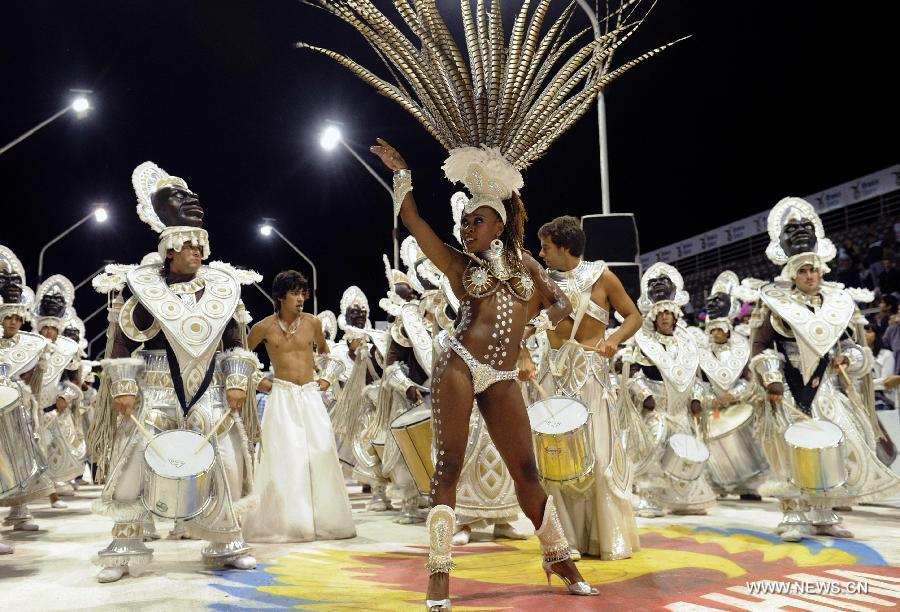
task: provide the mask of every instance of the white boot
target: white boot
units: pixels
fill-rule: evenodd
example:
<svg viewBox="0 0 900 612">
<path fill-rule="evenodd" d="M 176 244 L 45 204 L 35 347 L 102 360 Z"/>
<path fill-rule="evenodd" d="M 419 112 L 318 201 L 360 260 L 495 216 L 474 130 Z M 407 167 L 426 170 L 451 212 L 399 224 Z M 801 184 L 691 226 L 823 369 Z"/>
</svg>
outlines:
<svg viewBox="0 0 900 612">
<path fill-rule="evenodd" d="M 508 524 L 502 526 L 498 524 L 494 525 L 493 532 L 494 539 L 526 540 L 527 536 L 513 527 L 514 526 Z"/>
<path fill-rule="evenodd" d="M 121 579 L 128 570 L 128 566 L 116 566 L 112 567 L 104 567 L 99 573 L 97 577 L 98 583 L 106 583 L 115 582 Z"/>
<path fill-rule="evenodd" d="M 0 555 L 7 554 L 11 554 L 15 551 L 13 547 L 2 542 L 0 542 Z"/>
<path fill-rule="evenodd" d="M 15 524 L 13 528 L 14 531 L 37 531 L 39 528 L 37 524 L 31 521 L 23 521 Z"/>
<path fill-rule="evenodd" d="M 51 503 L 51 507 L 55 509 L 63 509 L 68 508 L 68 504 L 67 504 L 61 500 L 57 499 L 57 500 Z"/>
<path fill-rule="evenodd" d="M 464 546 L 469 543 L 470 539 L 471 532 L 468 527 L 464 526 L 459 529 L 453 536 L 452 541 L 452 546 Z"/>
<path fill-rule="evenodd" d="M 366 509 L 373 512 L 381 512 L 394 509 L 387 495 L 384 487 L 373 487 L 372 497 L 367 504 Z"/>
<path fill-rule="evenodd" d="M 805 536 L 804 532 L 797 526 L 787 526 L 780 534 L 780 539 L 784 542 L 792 543 L 801 541 Z"/>
<path fill-rule="evenodd" d="M 255 569 L 257 565 L 256 559 L 250 555 L 245 555 L 228 560 L 224 565 L 229 566 L 242 570 L 248 570 Z"/>
<path fill-rule="evenodd" d="M 835 538 L 853 538 L 854 534 L 850 531 L 839 524 L 830 524 L 828 525 L 813 525 L 816 535 L 826 535 Z"/>
</svg>

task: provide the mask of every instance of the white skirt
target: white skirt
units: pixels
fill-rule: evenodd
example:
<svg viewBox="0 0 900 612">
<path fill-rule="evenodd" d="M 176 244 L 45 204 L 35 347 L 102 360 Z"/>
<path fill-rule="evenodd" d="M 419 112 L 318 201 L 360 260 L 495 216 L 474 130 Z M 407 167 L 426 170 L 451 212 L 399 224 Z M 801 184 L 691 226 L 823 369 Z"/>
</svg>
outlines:
<svg viewBox="0 0 900 612">
<path fill-rule="evenodd" d="M 260 498 L 258 509 L 245 518 L 243 533 L 246 541 L 276 543 L 349 538 L 356 536 L 349 499 L 337 454 L 332 428 L 316 382 L 301 386 L 275 378 L 262 421 L 262 448 L 254 479 L 254 491 Z"/>
</svg>

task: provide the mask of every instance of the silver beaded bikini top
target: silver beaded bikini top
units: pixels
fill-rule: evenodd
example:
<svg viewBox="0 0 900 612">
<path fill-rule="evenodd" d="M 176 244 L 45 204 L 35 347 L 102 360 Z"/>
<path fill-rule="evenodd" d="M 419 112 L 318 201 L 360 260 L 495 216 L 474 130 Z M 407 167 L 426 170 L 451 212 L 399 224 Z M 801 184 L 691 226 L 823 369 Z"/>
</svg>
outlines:
<svg viewBox="0 0 900 612">
<path fill-rule="evenodd" d="M 463 286 L 467 294 L 474 298 L 481 298 L 493 294 L 501 285 L 506 285 L 513 296 L 522 301 L 529 302 L 534 292 L 534 282 L 529 271 L 525 268 L 520 259 L 515 260 L 511 266 L 503 250 L 492 250 L 476 254 L 466 253 L 472 259 L 467 265 L 462 277 Z"/>
</svg>

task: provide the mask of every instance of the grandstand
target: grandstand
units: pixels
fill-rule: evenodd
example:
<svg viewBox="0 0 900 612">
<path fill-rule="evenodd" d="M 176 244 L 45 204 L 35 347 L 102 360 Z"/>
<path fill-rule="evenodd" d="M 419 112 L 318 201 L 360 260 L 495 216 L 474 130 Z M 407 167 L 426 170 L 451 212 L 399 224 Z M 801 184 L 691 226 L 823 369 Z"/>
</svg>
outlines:
<svg viewBox="0 0 900 612">
<path fill-rule="evenodd" d="M 749 220 L 754 221 L 758 233 L 735 240 L 727 240 L 732 236 L 732 232 L 719 228 L 718 235 L 727 237 L 716 246 L 684 256 L 684 251 L 698 250 L 682 247 L 682 242 L 662 248 L 641 256 L 642 267 L 646 267 L 655 261 L 662 260 L 676 267 L 684 277 L 685 285 L 691 296 L 691 303 L 695 312 L 702 309 L 708 290 L 720 272 L 727 269 L 733 270 L 741 279 L 750 276 L 762 279 L 772 279 L 779 271 L 766 257 L 765 252 L 769 239 L 763 222 L 760 228 L 762 213 Z M 819 212 L 827 235 L 838 248 L 848 239 L 858 244 L 867 245 L 869 235 L 874 234 L 878 240 L 883 240 L 886 256 L 891 256 L 896 262 L 898 251 L 895 247 L 894 224 L 900 221 L 900 181 L 894 181 L 898 183 L 882 189 L 879 195 L 824 212 Z M 835 279 L 838 264 L 835 260 L 828 278 Z"/>
</svg>

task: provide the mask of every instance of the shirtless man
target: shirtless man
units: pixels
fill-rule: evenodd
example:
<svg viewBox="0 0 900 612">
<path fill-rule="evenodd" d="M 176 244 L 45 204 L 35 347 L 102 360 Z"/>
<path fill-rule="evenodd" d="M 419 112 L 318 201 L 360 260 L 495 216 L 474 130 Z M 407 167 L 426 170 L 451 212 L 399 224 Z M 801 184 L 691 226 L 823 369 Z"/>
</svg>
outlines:
<svg viewBox="0 0 900 612">
<path fill-rule="evenodd" d="M 540 255 L 547 264 L 549 275 L 566 294 L 573 307 L 572 313 L 547 333 L 550 347 L 542 360 L 540 376 L 541 385 L 546 393 L 580 399 L 591 413 L 594 451 L 596 458 L 594 478 L 561 487 L 548 483 L 546 491 L 559 501 L 559 514 L 573 558 L 586 554 L 607 560 L 628 558 L 640 548 L 630 499 L 632 466 L 625 452 L 617 414 L 615 391 L 611 382 L 612 370 L 610 361 L 620 345 L 633 335 L 641 325 L 640 314 L 618 278 L 602 261 L 586 261 L 582 259 L 586 238 L 578 218 L 563 215 L 543 225 L 538 233 L 541 244 Z M 610 313 L 613 309 L 625 318 L 623 324 L 607 337 Z"/>
<path fill-rule="evenodd" d="M 320 320 L 316 316 L 302 312 L 309 286 L 301 273 L 290 270 L 279 273 L 273 281 L 272 297 L 276 302 L 276 312 L 253 326 L 247 342 L 251 351 L 264 342 L 276 377 L 259 385 L 262 390 L 271 389 L 262 423 L 262 445 L 264 449 L 254 479 L 254 490 L 260 494 L 259 510 L 248 516 L 244 524 L 245 538 L 255 542 L 298 542 L 355 537 L 349 500 L 338 458 L 331 424 L 320 393 L 333 383 L 339 373 L 340 362 L 331 358 Z M 320 357 L 321 376 L 317 380 L 313 351 L 314 346 Z"/>
</svg>

